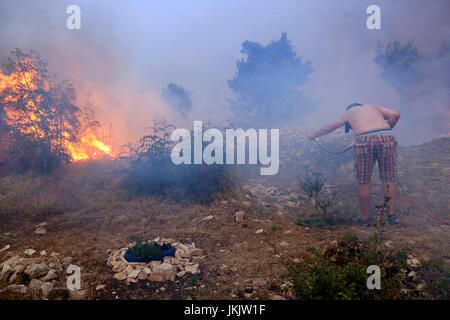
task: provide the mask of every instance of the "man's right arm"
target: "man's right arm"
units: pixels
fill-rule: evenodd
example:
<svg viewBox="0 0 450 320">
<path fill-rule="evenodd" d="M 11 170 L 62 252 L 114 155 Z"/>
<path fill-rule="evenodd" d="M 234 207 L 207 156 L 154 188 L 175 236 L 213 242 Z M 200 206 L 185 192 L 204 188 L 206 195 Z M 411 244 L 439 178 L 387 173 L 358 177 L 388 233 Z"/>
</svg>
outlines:
<svg viewBox="0 0 450 320">
<path fill-rule="evenodd" d="M 396 124 L 400 117 L 400 113 L 394 110 L 380 106 L 378 105 L 377 107 L 382 114 L 384 118 L 387 122 L 392 129 Z"/>
</svg>

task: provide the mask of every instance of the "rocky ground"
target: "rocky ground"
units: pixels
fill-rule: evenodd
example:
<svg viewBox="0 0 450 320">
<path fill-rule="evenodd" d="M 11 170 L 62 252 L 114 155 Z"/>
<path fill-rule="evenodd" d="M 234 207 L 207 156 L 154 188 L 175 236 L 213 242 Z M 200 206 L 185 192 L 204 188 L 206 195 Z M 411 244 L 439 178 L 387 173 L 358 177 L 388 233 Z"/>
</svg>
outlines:
<svg viewBox="0 0 450 320">
<path fill-rule="evenodd" d="M 145 198 L 99 211 L 67 212 L 40 220 L 22 215 L 18 218 L 5 218 L 0 226 L 0 299 L 292 299 L 291 283 L 286 277 L 285 261 L 300 263 L 307 247 L 326 246 L 350 233 L 362 239 L 371 239 L 375 229 L 348 224 L 340 224 L 327 229 L 295 224 L 298 218 L 316 214 L 309 198 L 299 187 L 295 171 L 290 173 L 285 170 L 280 172 L 278 180 L 257 178 L 248 180 L 241 184 L 240 196 L 206 205 L 185 206 L 153 199 Z M 448 150 L 449 138 L 422 146 L 401 150 L 402 164 L 400 175 L 412 196 L 440 216 L 449 218 L 448 210 L 449 160 L 445 152 L 439 157 L 434 150 Z M 411 268 L 422 260 L 439 259 L 445 263 L 450 263 L 449 226 L 437 223 L 414 209 L 401 195 L 399 201 L 401 225 L 387 226 L 383 238 L 383 245 L 408 249 Z M 174 258 L 168 258 L 161 264 L 128 266 L 121 258 L 121 254 L 139 236 L 174 243 L 178 252 Z M 351 170 L 344 161 L 335 165 L 343 172 L 335 179 L 327 179 L 324 194 L 338 193 L 334 205 L 343 217 L 349 217 L 358 212 L 353 178 L 346 173 Z M 77 290 L 67 290 L 68 270 L 80 267 L 81 288 Z M 379 181 L 374 177 L 374 202 L 382 199 Z M 424 283 L 419 277 L 416 281 L 419 290 L 423 290 Z M 422 160 L 424 149 L 432 160 Z"/>
</svg>

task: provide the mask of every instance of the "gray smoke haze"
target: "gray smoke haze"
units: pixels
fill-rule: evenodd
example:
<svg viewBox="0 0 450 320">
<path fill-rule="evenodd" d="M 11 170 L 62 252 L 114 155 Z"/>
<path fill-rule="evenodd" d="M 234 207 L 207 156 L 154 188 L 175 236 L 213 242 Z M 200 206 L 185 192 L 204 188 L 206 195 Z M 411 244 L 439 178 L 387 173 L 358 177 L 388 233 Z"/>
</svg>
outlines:
<svg viewBox="0 0 450 320">
<path fill-rule="evenodd" d="M 421 53 L 436 51 L 443 40 L 450 40 L 450 3 L 446 0 L 423 1 L 419 0 L 373 1 L 356 0 L 336 1 L 331 0 L 309 1 L 280 0 L 198 1 L 49 1 L 0 0 L 0 58 L 4 59 L 14 47 L 38 50 L 49 63 L 50 70 L 75 84 L 80 106 L 89 98 L 99 120 L 106 126 L 112 121 L 114 141 L 119 145 L 140 136 L 153 119 L 163 117 L 173 118 L 173 111 L 160 97 L 161 90 L 169 83 L 176 83 L 192 92 L 192 111 L 184 120 L 190 124 L 193 119 L 216 122 L 225 122 L 232 117 L 229 101 L 236 98 L 226 83 L 237 73 L 236 62 L 243 58 L 240 51 L 245 41 L 255 42 L 265 46 L 285 32 L 298 57 L 310 62 L 313 69 L 308 81 L 301 87 L 303 95 L 315 103 L 315 110 L 294 124 L 317 127 L 339 116 L 347 105 L 354 102 L 375 103 L 400 110 L 403 116 L 396 129 L 400 142 L 406 144 L 417 143 L 446 132 L 434 132 L 430 135 L 418 136 L 412 134 L 421 120 L 421 109 L 428 108 L 425 112 L 449 114 L 448 85 L 441 81 L 439 89 L 435 90 L 433 74 L 410 94 L 398 91 L 387 78 L 382 76 L 383 68 L 374 61 L 378 41 L 389 43 L 397 40 L 403 43 L 413 40 Z M 65 28 L 66 8 L 73 3 L 79 5 L 82 13 L 82 30 L 69 30 Z M 372 4 L 380 5 L 382 30 L 367 30 L 366 25 L 366 8 Z M 423 130 L 433 126 L 433 117 L 424 116 Z M 433 63 L 433 68 L 440 70 L 449 62 Z"/>
</svg>

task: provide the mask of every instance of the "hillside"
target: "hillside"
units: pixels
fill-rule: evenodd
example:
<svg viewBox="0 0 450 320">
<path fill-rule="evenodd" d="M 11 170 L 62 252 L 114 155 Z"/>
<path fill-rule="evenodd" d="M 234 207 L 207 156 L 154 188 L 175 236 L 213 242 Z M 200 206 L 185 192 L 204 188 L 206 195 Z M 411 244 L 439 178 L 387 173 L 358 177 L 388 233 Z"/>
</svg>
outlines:
<svg viewBox="0 0 450 320">
<path fill-rule="evenodd" d="M 0 280 L 0 294 L 3 299 L 18 297 L 24 299 L 53 298 L 88 299 L 292 299 L 296 297 L 295 281 L 288 276 L 287 266 L 292 263 L 301 268 L 309 257 L 306 248 L 311 247 L 327 248 L 338 244 L 343 238 L 355 238 L 371 242 L 376 228 L 353 225 L 346 220 L 358 212 L 356 192 L 348 154 L 333 160 L 332 156 L 299 150 L 306 153 L 298 156 L 317 171 L 324 167 L 322 178 L 326 181 L 322 192 L 324 199 L 331 199 L 328 213 L 338 218 L 333 223 L 318 225 L 305 222 L 320 219 L 322 213 L 315 206 L 319 200 L 310 198 L 300 187 L 296 177 L 304 174 L 304 166 L 283 165 L 279 178 L 263 178 L 256 176 L 241 181 L 234 194 L 204 205 L 195 204 L 187 205 L 152 197 L 128 198 L 118 186 L 120 176 L 97 170 L 96 164 L 68 168 L 54 176 L 7 176 L 0 179 L 0 249 L 1 273 Z M 398 201 L 401 224 L 397 226 L 385 226 L 382 241 L 383 247 L 404 251 L 408 256 L 408 292 L 414 298 L 448 298 L 448 282 L 445 290 L 445 273 L 450 263 L 450 247 L 449 226 L 441 224 L 423 215 L 409 204 L 401 194 Z M 438 216 L 449 219 L 449 202 L 450 138 L 441 138 L 422 145 L 399 149 L 399 167 L 400 179 L 410 194 L 418 203 Z M 174 281 L 151 281 L 142 273 L 144 269 L 136 266 L 118 276 L 121 270 L 111 255 L 134 241 L 138 236 L 172 243 L 185 252 L 166 262 L 177 267 Z M 73 292 L 64 289 L 66 282 L 65 269 L 72 264 L 81 267 L 81 289 Z M 372 207 L 382 201 L 378 172 L 375 170 Z M 334 165 L 311 164 L 323 158 Z M 432 282 L 443 283 L 439 292 L 432 288 Z M 377 211 L 374 207 L 370 212 L 373 218 Z M 437 262 L 439 269 L 430 268 Z M 118 168 L 109 168 L 111 173 Z M 300 218 L 304 223 L 296 223 Z"/>
</svg>

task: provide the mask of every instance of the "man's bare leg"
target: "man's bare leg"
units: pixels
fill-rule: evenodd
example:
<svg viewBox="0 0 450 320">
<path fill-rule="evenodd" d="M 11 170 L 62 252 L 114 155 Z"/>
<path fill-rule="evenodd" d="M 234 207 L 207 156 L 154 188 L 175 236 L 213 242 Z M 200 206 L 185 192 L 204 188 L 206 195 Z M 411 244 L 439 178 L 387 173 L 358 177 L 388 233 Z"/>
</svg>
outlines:
<svg viewBox="0 0 450 320">
<path fill-rule="evenodd" d="M 358 184 L 358 194 L 360 202 L 361 213 L 361 217 L 364 219 L 368 219 L 369 215 L 368 213 L 371 194 L 371 190 L 370 183 L 365 183 L 367 184 Z"/>
<path fill-rule="evenodd" d="M 389 205 L 389 209 L 388 214 L 391 215 L 396 213 L 396 187 L 395 183 L 391 182 L 384 182 L 383 185 L 383 194 L 389 196 L 390 198 Z"/>
</svg>

